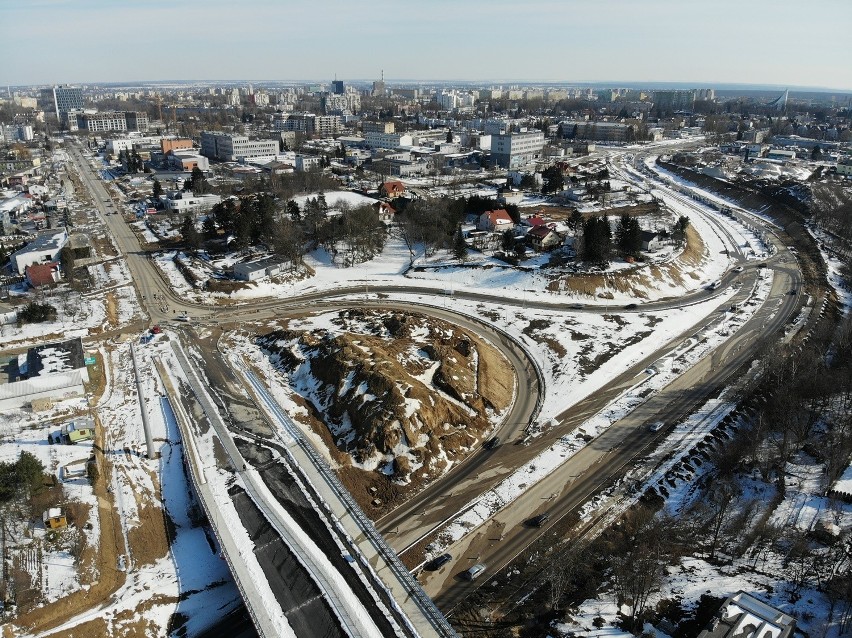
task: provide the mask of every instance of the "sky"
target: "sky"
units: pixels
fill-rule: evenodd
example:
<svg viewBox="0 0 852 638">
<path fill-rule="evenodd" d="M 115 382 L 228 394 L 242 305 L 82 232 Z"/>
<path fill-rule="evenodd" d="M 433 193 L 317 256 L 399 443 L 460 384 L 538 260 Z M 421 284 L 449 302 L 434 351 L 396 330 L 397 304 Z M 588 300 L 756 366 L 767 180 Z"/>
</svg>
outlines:
<svg viewBox="0 0 852 638">
<path fill-rule="evenodd" d="M 377 79 L 383 70 L 386 79 L 511 81 L 736 83 L 852 90 L 852 0 L 464 0 L 98 0 L 0 0 L 0 85 L 186 80 L 286 80 Z"/>
</svg>

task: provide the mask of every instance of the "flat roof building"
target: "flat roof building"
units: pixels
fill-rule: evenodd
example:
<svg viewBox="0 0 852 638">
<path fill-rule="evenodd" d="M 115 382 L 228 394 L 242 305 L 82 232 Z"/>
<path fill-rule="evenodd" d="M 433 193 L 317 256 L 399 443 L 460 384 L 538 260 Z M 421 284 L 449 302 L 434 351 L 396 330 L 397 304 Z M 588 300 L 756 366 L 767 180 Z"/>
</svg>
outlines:
<svg viewBox="0 0 852 638">
<path fill-rule="evenodd" d="M 509 169 L 515 169 L 529 164 L 540 158 L 544 144 L 544 133 L 540 130 L 531 132 L 513 133 L 501 135 L 493 135 L 491 142 L 492 161 L 497 166 Z"/>
<path fill-rule="evenodd" d="M 147 114 L 140 112 L 107 111 L 94 113 L 76 113 L 73 122 L 69 118 L 69 124 L 72 130 L 85 130 L 91 132 L 122 131 L 148 131 L 148 119 Z"/>
<path fill-rule="evenodd" d="M 279 144 L 277 140 L 250 140 L 248 136 L 214 132 L 201 132 L 201 154 L 208 158 L 224 161 L 236 161 L 242 159 L 260 156 L 277 155 L 279 151 Z"/>
</svg>

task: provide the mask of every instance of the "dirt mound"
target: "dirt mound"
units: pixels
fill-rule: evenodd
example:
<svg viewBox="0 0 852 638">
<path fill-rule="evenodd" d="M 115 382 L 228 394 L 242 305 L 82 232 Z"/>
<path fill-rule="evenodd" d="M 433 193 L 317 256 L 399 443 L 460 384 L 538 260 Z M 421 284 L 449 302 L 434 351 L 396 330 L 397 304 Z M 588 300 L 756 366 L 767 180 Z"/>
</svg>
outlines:
<svg viewBox="0 0 852 638">
<path fill-rule="evenodd" d="M 490 427 L 489 416 L 506 407 L 505 401 L 497 406 L 488 392 L 480 392 L 480 350 L 486 346 L 459 328 L 420 315 L 360 310 L 341 311 L 332 319 L 333 329 L 319 328 L 304 331 L 278 330 L 258 338 L 258 343 L 286 377 L 292 389 L 323 419 L 336 449 L 345 453 L 352 465 L 368 471 L 378 471 L 400 483 L 437 476 L 460 453 L 470 450 Z"/>
</svg>

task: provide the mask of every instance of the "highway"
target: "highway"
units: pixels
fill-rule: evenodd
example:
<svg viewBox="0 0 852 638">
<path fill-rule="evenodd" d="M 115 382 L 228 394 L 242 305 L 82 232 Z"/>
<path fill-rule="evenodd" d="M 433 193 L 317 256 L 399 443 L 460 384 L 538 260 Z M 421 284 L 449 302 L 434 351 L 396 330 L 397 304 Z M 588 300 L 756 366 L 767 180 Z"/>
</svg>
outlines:
<svg viewBox="0 0 852 638">
<path fill-rule="evenodd" d="M 451 610 L 486 577 L 474 584 L 459 581 L 455 575 L 477 561 L 489 564 L 488 574 L 507 564 L 542 533 L 641 458 L 665 432 L 649 433 L 646 422 L 663 419 L 670 425 L 726 383 L 736 371 L 751 361 L 757 349 L 780 338 L 783 328 L 801 305 L 801 295 L 789 295 L 791 289 L 800 289 L 801 278 L 795 257 L 786 250 L 786 242 L 776 240 L 777 254 L 765 261 L 776 272 L 771 293 L 765 305 L 731 338 L 579 452 L 555 472 L 495 516 L 491 522 L 450 548 L 454 561 L 423 579 L 426 590 L 445 612 Z M 486 324 L 434 305 L 426 306 L 372 299 L 344 302 L 329 297 L 366 293 L 365 286 L 352 286 L 331 292 L 319 292 L 288 299 L 252 303 L 253 314 L 247 316 L 245 308 L 221 309 L 186 302 L 177 297 L 140 248 L 138 240 L 121 215 L 106 215 L 105 201 L 108 197 L 103 184 L 76 148 L 69 149 L 83 179 L 129 267 L 153 323 L 167 321 L 184 312 L 205 323 L 231 323 L 357 305 L 414 309 L 455 323 L 486 336 L 505 353 L 518 376 L 516 403 L 497 434 L 507 443 L 492 451 L 479 450 L 442 478 L 376 523 L 396 551 L 403 551 L 472 499 L 597 412 L 644 373 L 644 369 L 684 337 L 660 345 L 657 351 L 560 416 L 556 426 L 527 446 L 513 445 L 534 416 L 540 395 L 546 390 L 532 360 L 519 345 Z M 637 312 L 675 307 L 720 295 L 702 290 L 680 298 L 641 305 Z M 446 296 L 443 288 L 370 285 L 370 291 Z M 736 281 L 742 284 L 741 293 L 750 289 L 757 271 L 749 265 L 742 274 L 729 271 L 723 279 L 725 287 Z M 522 305 L 502 297 L 456 291 L 456 297 L 503 305 Z M 542 529 L 527 529 L 522 521 L 545 510 L 553 514 L 550 523 Z M 526 300 L 525 307 L 565 309 L 566 302 Z M 709 321 L 701 321 L 683 334 L 698 332 Z M 578 311 L 605 312 L 592 306 Z"/>
</svg>

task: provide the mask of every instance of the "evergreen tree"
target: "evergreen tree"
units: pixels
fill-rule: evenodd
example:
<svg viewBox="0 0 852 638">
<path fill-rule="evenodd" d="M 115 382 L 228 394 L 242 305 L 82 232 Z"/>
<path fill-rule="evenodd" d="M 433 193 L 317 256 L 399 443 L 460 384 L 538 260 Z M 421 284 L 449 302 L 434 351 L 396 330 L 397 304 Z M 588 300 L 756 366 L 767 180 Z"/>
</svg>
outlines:
<svg viewBox="0 0 852 638">
<path fill-rule="evenodd" d="M 448 130 L 447 136 L 446 137 L 446 141 L 447 143 L 451 143 L 455 140 L 453 140 L 453 135 L 452 130 Z"/>
<path fill-rule="evenodd" d="M 204 235 L 206 239 L 215 239 L 218 234 L 216 223 L 213 214 L 208 214 L 205 218 L 202 226 Z"/>
<path fill-rule="evenodd" d="M 293 223 L 300 223 L 302 220 L 302 214 L 300 209 L 297 203 L 293 200 L 289 200 L 286 205 L 287 213 Z"/>
<path fill-rule="evenodd" d="M 625 256 L 637 256 L 641 250 L 641 229 L 637 219 L 624 213 L 621 218 L 616 230 L 616 242 L 621 253 Z"/>
<path fill-rule="evenodd" d="M 686 238 L 686 231 L 690 223 L 689 217 L 683 215 L 679 217 L 672 230 L 672 237 L 675 242 L 682 244 Z"/>
<path fill-rule="evenodd" d="M 503 232 L 501 240 L 501 245 L 502 249 L 506 252 L 515 251 L 515 234 L 513 230 L 507 230 Z"/>
<path fill-rule="evenodd" d="M 326 217 L 329 210 L 329 208 L 323 192 L 320 192 L 316 199 L 316 203 L 320 212 Z"/>
<path fill-rule="evenodd" d="M 154 200 L 159 200 L 159 198 L 162 194 L 163 190 L 161 184 L 157 178 L 154 178 L 152 186 L 152 196 Z"/>
<path fill-rule="evenodd" d="M 181 228 L 181 234 L 186 248 L 192 251 L 197 251 L 201 245 L 201 237 L 196 228 L 195 223 L 191 215 L 187 214 L 184 218 Z"/>
<path fill-rule="evenodd" d="M 605 215 L 604 217 L 591 217 L 584 223 L 583 230 L 584 241 L 583 242 L 583 259 L 593 263 L 604 264 L 609 262 L 612 246 L 612 235 L 608 219 Z"/>
<path fill-rule="evenodd" d="M 567 222 L 568 225 L 571 230 L 576 233 L 578 230 L 582 230 L 583 224 L 583 215 L 579 211 L 575 209 L 572 213 Z"/>
<path fill-rule="evenodd" d="M 564 185 L 564 177 L 561 170 L 556 165 L 546 168 L 542 175 L 545 181 L 542 191 L 543 194 L 558 192 L 562 192 Z"/>
<path fill-rule="evenodd" d="M 468 254 L 468 248 L 460 227 L 455 234 L 453 252 L 457 260 L 464 261 Z"/>
<path fill-rule="evenodd" d="M 197 166 L 193 168 L 191 175 L 191 184 L 192 192 L 196 195 L 205 194 L 207 185 L 203 173 L 200 168 Z"/>
</svg>

